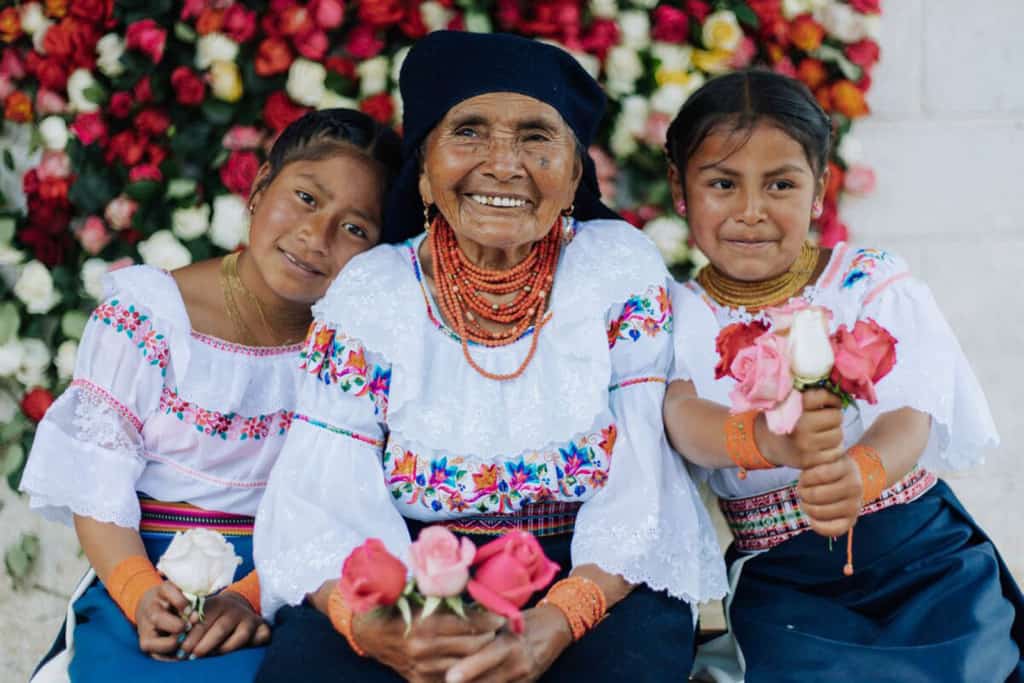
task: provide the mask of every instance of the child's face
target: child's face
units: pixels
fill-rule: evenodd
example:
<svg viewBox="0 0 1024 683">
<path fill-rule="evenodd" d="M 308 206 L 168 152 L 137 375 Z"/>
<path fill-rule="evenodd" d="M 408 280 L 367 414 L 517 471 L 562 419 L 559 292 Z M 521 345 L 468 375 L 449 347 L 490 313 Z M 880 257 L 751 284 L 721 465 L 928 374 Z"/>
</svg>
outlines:
<svg viewBox="0 0 1024 683">
<path fill-rule="evenodd" d="M 356 153 L 341 152 L 325 159 L 294 161 L 284 166 L 267 188 L 255 194 L 249 252 L 268 287 L 283 300 L 299 303 L 311 304 L 323 296 L 334 277 L 353 256 L 370 248 L 379 242 L 382 228 L 381 211 L 384 177 L 375 163 Z"/>
<path fill-rule="evenodd" d="M 823 193 L 824 181 L 816 178 L 801 144 L 777 127 L 763 121 L 750 130 L 732 131 L 726 127 L 712 131 L 688 161 L 685 171 L 685 198 L 688 222 L 697 245 L 717 268 L 733 278 L 746 281 L 765 280 L 785 272 L 797 258 L 809 229 L 814 201 Z M 675 200 L 683 199 L 677 171 L 670 171 Z"/>
</svg>

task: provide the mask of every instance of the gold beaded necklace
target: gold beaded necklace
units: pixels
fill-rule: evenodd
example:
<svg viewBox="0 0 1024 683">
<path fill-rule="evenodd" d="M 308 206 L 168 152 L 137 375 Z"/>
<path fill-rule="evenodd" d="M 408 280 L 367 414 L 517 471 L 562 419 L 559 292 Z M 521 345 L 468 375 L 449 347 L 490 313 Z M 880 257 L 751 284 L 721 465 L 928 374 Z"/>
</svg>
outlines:
<svg viewBox="0 0 1024 683">
<path fill-rule="evenodd" d="M 743 307 L 748 311 L 753 312 L 768 306 L 784 303 L 807 286 L 816 271 L 819 257 L 819 247 L 809 241 L 805 241 L 795 262 L 787 271 L 773 278 L 757 282 L 740 281 L 730 277 L 710 264 L 701 269 L 697 276 L 697 281 L 710 297 L 719 304 L 735 308 Z"/>
<path fill-rule="evenodd" d="M 225 256 L 222 260 L 220 272 L 220 278 L 226 311 L 239 336 L 240 343 L 250 346 L 259 346 L 257 337 L 243 319 L 238 304 L 239 295 L 244 296 L 256 311 L 263 328 L 273 337 L 273 331 L 266 317 L 262 306 L 256 296 L 242 283 L 238 271 L 238 265 L 239 252 L 235 252 Z"/>
</svg>

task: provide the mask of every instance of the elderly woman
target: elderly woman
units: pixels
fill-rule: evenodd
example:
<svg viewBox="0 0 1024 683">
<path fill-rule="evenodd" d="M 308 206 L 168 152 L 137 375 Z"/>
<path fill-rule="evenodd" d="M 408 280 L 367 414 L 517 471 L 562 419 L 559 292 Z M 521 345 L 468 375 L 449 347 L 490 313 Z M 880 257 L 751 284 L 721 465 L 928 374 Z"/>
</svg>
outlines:
<svg viewBox="0 0 1024 683">
<path fill-rule="evenodd" d="M 672 315 L 665 267 L 650 241 L 601 204 L 588 148 L 605 104 L 599 87 L 569 54 L 551 46 L 507 35 L 438 32 L 417 43 L 402 68 L 406 165 L 391 201 L 389 221 L 424 221 L 426 235 L 355 258 L 314 309 L 315 319 L 302 354 L 304 376 L 293 427 L 259 511 L 255 541 L 265 617 L 277 618 L 274 639 L 258 680 L 448 681 L 686 679 L 692 658 L 696 603 L 722 595 L 726 583 L 718 546 L 695 489 L 665 440 L 660 410 L 670 364 Z M 407 634 L 400 616 L 352 615 L 335 587 L 344 557 L 368 538 L 379 538 L 395 556 L 406 557 L 410 539 L 426 524 L 441 524 L 478 542 L 510 529 L 529 530 L 564 571 L 544 602 L 525 611 L 525 632 L 515 636 L 494 615 L 477 611 L 467 620 L 442 613 L 415 622 Z"/>
</svg>

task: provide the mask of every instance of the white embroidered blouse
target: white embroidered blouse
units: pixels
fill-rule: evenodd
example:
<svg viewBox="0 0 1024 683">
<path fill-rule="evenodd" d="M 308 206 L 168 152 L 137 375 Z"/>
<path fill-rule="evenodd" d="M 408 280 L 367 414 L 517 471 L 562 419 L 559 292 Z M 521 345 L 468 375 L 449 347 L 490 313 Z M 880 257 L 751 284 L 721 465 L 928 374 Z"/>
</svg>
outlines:
<svg viewBox="0 0 1024 683">
<path fill-rule="evenodd" d="M 723 595 L 726 587 L 722 557 L 706 512 L 680 458 L 671 453 L 664 435 L 661 408 L 671 357 L 672 310 L 666 287 L 670 279 L 657 251 L 645 236 L 620 220 L 576 223 L 562 254 L 550 303 L 553 317 L 543 329 L 534 358 L 519 378 L 504 382 L 485 379 L 466 363 L 459 339 L 441 322 L 421 275 L 416 253 L 422 237 L 400 245 L 379 247 L 352 260 L 314 310 L 314 326 L 302 352 L 303 371 L 294 423 L 257 515 L 254 555 L 261 580 L 263 612 L 269 618 L 284 604 L 296 604 L 326 580 L 337 577 L 345 556 L 368 537 L 380 538 L 397 556 L 404 557 L 410 540 L 404 517 L 427 521 L 515 511 L 531 501 L 580 501 L 571 550 L 574 565 L 588 563 L 694 603 Z M 470 347 L 474 359 L 491 373 L 511 373 L 526 356 L 529 332 L 520 340 L 500 348 Z"/>
<path fill-rule="evenodd" d="M 805 289 L 800 298 L 832 310 L 831 330 L 844 323 L 850 329 L 857 320 L 873 319 L 897 338 L 895 368 L 876 385 L 878 403 L 873 406 L 859 400 L 844 416 L 844 441 L 847 448 L 856 443 L 879 415 L 908 406 L 932 416 L 930 439 L 918 464 L 930 470 L 960 470 L 982 462 L 984 449 L 998 445 L 998 435 L 983 393 L 955 337 L 926 285 L 912 276 L 903 259 L 880 249 L 856 248 L 841 242 L 836 246 L 818 283 Z M 715 343 L 719 330 L 734 322 L 748 322 L 755 317 L 742 310 L 721 306 L 714 302 L 695 281 L 673 287 L 673 301 L 678 322 L 674 335 L 675 363 L 672 378 L 693 380 L 699 396 L 729 406 L 728 395 L 736 381 L 731 378 L 714 379 L 714 368 L 718 361 Z M 738 478 L 736 468 L 709 471 L 695 466 L 695 476 L 707 478 L 713 491 L 722 498 L 737 498 L 751 496 L 788 485 L 798 478 L 799 471 L 789 468 L 750 471 L 745 481 Z"/>
<path fill-rule="evenodd" d="M 163 501 L 188 502 L 201 508 L 253 516 L 291 421 L 300 345 L 271 348 L 244 347 L 193 332 L 181 295 L 173 278 L 163 270 L 137 265 L 108 274 L 105 299 L 93 312 L 81 341 L 72 382 L 40 421 L 20 488 L 30 495 L 30 505 L 46 516 L 70 524 L 72 513 L 137 529 L 140 515 L 137 491 Z"/>
</svg>

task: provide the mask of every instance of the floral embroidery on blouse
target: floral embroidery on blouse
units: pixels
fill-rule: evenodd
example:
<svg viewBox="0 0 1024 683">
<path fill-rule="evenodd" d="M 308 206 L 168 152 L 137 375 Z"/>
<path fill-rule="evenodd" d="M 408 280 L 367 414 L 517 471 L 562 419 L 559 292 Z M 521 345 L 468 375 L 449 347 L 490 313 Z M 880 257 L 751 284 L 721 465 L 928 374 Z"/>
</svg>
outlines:
<svg viewBox="0 0 1024 683">
<path fill-rule="evenodd" d="M 136 309 L 133 304 L 125 304 L 116 298 L 102 303 L 93 311 L 92 319 L 103 323 L 126 336 L 135 343 L 152 365 L 160 368 L 162 376 L 166 376 L 166 370 L 169 360 L 169 346 L 164 336 L 154 329 L 149 316 Z"/>
<path fill-rule="evenodd" d="M 531 451 L 499 463 L 470 465 L 461 457 L 445 455 L 432 459 L 421 457 L 404 447 L 392 437 L 382 457 L 385 479 L 395 502 L 426 507 L 434 512 L 446 511 L 456 513 L 471 511 L 482 514 L 515 512 L 527 504 L 552 501 L 582 502 L 606 484 L 618 428 L 614 424 L 564 445 L 541 451 Z"/>
<path fill-rule="evenodd" d="M 160 399 L 160 409 L 186 423 L 195 426 L 196 430 L 206 435 L 218 437 L 224 440 L 260 440 L 272 435 L 285 435 L 292 424 L 293 411 L 282 410 L 274 413 L 249 417 L 232 412 L 225 413 L 201 408 L 185 400 L 175 391 L 165 386 L 162 391 Z"/>
<path fill-rule="evenodd" d="M 856 251 L 855 255 L 841 281 L 841 287 L 847 290 L 862 279 L 870 277 L 877 268 L 879 263 L 885 263 L 893 261 L 888 253 L 882 250 L 870 248 L 863 248 Z"/>
<path fill-rule="evenodd" d="M 642 295 L 632 296 L 626 301 L 618 318 L 611 322 L 607 330 L 609 348 L 613 348 L 619 340 L 637 341 L 643 336 L 654 337 L 660 332 L 671 333 L 673 324 L 671 302 L 667 289 L 663 286 L 652 286 Z"/>
<path fill-rule="evenodd" d="M 318 321 L 310 330 L 304 347 L 300 354 L 300 368 L 315 376 L 327 385 L 337 384 L 341 390 L 359 397 L 366 396 L 374 403 L 375 416 L 386 416 L 391 369 L 367 362 L 364 349 L 357 341 L 338 335 L 334 329 Z"/>
</svg>

